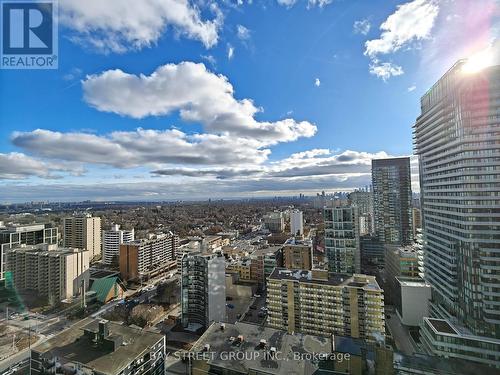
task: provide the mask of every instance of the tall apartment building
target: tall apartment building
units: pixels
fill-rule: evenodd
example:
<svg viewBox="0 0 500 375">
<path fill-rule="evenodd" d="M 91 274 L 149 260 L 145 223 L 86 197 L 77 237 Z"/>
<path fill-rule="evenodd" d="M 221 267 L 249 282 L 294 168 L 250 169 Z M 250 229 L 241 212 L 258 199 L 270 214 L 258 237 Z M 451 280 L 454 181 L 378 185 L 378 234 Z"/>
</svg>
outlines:
<svg viewBox="0 0 500 375">
<path fill-rule="evenodd" d="M 314 270 L 310 271 L 300 270 L 294 271 L 276 267 L 268 279 L 267 290 L 268 325 L 274 328 L 282 329 L 292 333 L 297 332 L 322 336 L 339 335 L 360 338 L 370 341 L 383 341 L 385 336 L 384 309 L 384 302 L 383 291 L 378 285 L 374 276 L 330 274 L 323 270 Z"/>
<path fill-rule="evenodd" d="M 120 230 L 120 226 L 115 224 L 110 230 L 102 230 L 102 246 L 103 254 L 102 258 L 104 263 L 109 265 L 113 263 L 118 263 L 120 251 L 120 245 L 124 243 L 130 242 L 134 240 L 134 229 L 130 230 Z"/>
<path fill-rule="evenodd" d="M 304 225 L 303 215 L 302 211 L 295 209 L 290 212 L 290 231 L 292 236 L 303 236 L 304 232 L 304 230 L 303 223 Z"/>
<path fill-rule="evenodd" d="M 101 217 L 93 217 L 89 214 L 84 215 L 81 215 L 64 218 L 63 225 L 63 243 L 65 247 L 84 249 L 88 250 L 91 260 L 100 256 L 101 252 Z"/>
<path fill-rule="evenodd" d="M 8 251 L 8 260 L 7 269 L 11 272 L 14 285 L 18 290 L 28 290 L 36 292 L 39 296 L 47 298 L 53 303 L 78 295 L 83 291 L 82 286 L 88 288 L 89 282 L 89 252 L 83 249 L 59 248 L 55 245 L 40 244 L 38 245 L 20 245 Z"/>
<path fill-rule="evenodd" d="M 373 198 L 373 194 L 371 191 L 357 190 L 349 194 L 349 199 L 352 205 L 356 206 L 358 208 L 359 222 L 359 228 L 360 236 L 369 235 L 373 234 L 375 232 L 374 215 Z"/>
<path fill-rule="evenodd" d="M 91 374 L 122 375 L 163 375 L 165 371 L 166 345 L 165 338 L 163 334 L 148 331 L 104 320 L 95 320 L 91 318 L 87 318 L 78 322 L 67 329 L 31 348 L 30 365 L 30 375 L 36 375 L 61 373 L 87 375 Z"/>
<path fill-rule="evenodd" d="M 121 277 L 124 281 L 135 280 L 145 280 L 172 269 L 176 267 L 176 252 L 179 246 L 179 237 L 171 232 L 166 233 L 154 234 L 149 234 L 147 239 L 140 239 L 121 244 L 120 249 L 119 264 Z"/>
<path fill-rule="evenodd" d="M 402 158 L 378 159 L 372 160 L 372 177 L 375 223 L 375 229 L 381 241 L 387 244 L 397 244 L 404 245 L 409 244 L 413 241 L 412 224 L 412 198 L 411 183 L 410 160 L 407 156 Z"/>
<path fill-rule="evenodd" d="M 264 225 L 266 229 L 273 233 L 282 233 L 285 229 L 285 218 L 283 212 L 275 211 L 276 212 L 271 212 L 264 216 Z"/>
<path fill-rule="evenodd" d="M 282 249 L 283 255 L 283 267 L 291 270 L 293 269 L 310 270 L 313 268 L 313 252 L 312 241 L 308 240 L 296 240 L 295 238 L 291 238 L 285 242 Z"/>
<path fill-rule="evenodd" d="M 334 207 L 325 207 L 323 211 L 324 213 L 325 235 L 325 248 L 329 272 L 354 274 L 360 272 L 360 247 L 358 221 L 358 211 L 356 207 L 343 200 L 339 200 Z"/>
<path fill-rule="evenodd" d="M 181 284 L 181 321 L 183 326 L 194 325 L 198 325 L 207 328 L 214 322 L 224 321 L 226 317 L 225 263 L 225 259 L 222 253 L 206 253 L 199 252 L 195 253 L 187 253 L 182 259 Z"/>
<path fill-rule="evenodd" d="M 12 225 L 4 227 L 0 227 L 0 280 L 2 280 L 6 277 L 4 273 L 6 268 L 7 256 L 8 250 L 21 244 L 30 245 L 34 245 L 43 243 L 48 244 L 57 244 L 58 240 L 58 229 L 50 223 L 46 223 L 44 224 L 18 225 Z"/>
<path fill-rule="evenodd" d="M 414 126 L 414 142 L 415 152 L 419 157 L 422 221 L 424 238 L 425 276 L 432 287 L 431 316 L 467 330 L 484 342 L 500 339 L 500 307 L 499 303 L 500 281 L 500 119 L 500 66 L 491 66 L 475 73 L 465 72 L 466 61 L 458 61 L 448 72 L 443 75 L 421 99 L 421 113 Z M 458 350 L 448 350 L 447 356 L 458 356 Z"/>
</svg>

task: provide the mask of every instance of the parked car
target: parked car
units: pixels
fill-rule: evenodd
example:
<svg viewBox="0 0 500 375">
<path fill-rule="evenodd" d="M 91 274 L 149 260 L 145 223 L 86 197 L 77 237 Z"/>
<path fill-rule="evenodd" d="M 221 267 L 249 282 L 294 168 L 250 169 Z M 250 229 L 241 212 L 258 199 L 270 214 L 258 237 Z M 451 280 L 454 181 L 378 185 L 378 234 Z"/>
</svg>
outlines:
<svg viewBox="0 0 500 375">
<path fill-rule="evenodd" d="M 234 305 L 232 304 L 226 304 L 227 307 L 231 309 L 235 308 L 234 307 Z"/>
</svg>

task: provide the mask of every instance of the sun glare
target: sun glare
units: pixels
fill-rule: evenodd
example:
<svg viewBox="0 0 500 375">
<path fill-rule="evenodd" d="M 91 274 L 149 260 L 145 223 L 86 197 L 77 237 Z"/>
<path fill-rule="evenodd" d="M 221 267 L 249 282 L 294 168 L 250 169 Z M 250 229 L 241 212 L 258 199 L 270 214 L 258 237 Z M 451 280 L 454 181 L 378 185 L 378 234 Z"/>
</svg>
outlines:
<svg viewBox="0 0 500 375">
<path fill-rule="evenodd" d="M 493 52 L 491 48 L 486 48 L 488 49 L 483 50 L 469 57 L 465 63 L 462 68 L 462 72 L 470 74 L 475 73 L 489 66 L 493 65 Z"/>
</svg>

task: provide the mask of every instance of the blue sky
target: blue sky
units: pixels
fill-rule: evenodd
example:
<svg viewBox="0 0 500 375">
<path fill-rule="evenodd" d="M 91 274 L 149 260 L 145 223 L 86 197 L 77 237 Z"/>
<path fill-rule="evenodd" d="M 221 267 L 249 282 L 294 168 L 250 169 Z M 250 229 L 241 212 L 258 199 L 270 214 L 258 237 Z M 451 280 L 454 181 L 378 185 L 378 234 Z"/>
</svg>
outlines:
<svg viewBox="0 0 500 375">
<path fill-rule="evenodd" d="M 151 0 L 147 3 L 135 1 L 59 0 L 59 70 L 0 70 L 0 201 L 108 199 L 157 200 L 309 193 L 318 191 L 348 190 L 369 184 L 371 158 L 412 154 L 411 126 L 419 113 L 419 97 L 459 58 L 466 57 L 491 46 L 498 34 L 498 2 L 493 0 L 422 0 L 406 1 L 340 0 L 298 1 L 282 0 L 225 1 Z"/>
</svg>

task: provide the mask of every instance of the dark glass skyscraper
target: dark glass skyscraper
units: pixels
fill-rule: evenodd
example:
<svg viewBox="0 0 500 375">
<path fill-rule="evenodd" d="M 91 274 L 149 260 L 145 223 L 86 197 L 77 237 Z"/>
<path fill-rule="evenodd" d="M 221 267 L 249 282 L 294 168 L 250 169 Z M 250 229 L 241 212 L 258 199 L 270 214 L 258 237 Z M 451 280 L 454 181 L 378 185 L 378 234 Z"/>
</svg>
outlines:
<svg viewBox="0 0 500 375">
<path fill-rule="evenodd" d="M 413 238 L 412 229 L 412 213 L 411 206 L 412 196 L 411 185 L 410 162 L 409 157 L 398 158 L 380 159 L 372 160 L 372 177 L 375 221 L 375 227 L 379 240 L 385 244 L 404 245 L 410 244 Z"/>
</svg>

